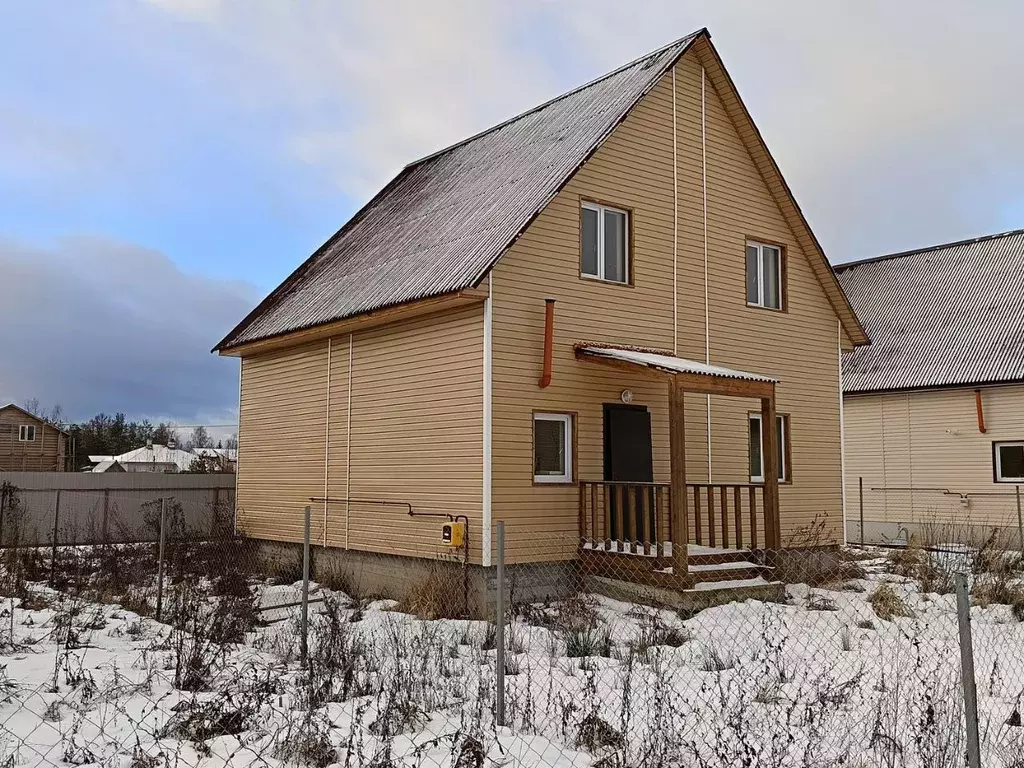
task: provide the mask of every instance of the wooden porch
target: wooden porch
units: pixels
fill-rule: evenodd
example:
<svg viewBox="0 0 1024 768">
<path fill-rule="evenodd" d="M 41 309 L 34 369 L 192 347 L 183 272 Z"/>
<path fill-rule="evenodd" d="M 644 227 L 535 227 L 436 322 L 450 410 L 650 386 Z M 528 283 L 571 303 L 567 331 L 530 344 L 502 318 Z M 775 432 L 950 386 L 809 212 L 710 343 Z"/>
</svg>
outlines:
<svg viewBox="0 0 1024 768">
<path fill-rule="evenodd" d="M 579 485 L 579 555 L 585 571 L 594 575 L 675 589 L 688 589 L 700 582 L 741 582 L 764 575 L 765 568 L 754 559 L 755 552 L 780 548 L 778 508 L 778 473 L 775 429 L 761 429 L 764 482 L 689 483 L 686 474 L 684 401 L 686 392 L 748 398 L 759 400 L 762 424 L 776 424 L 775 379 L 703 364 L 659 352 L 618 347 L 576 345 L 577 359 L 635 372 L 639 369 L 666 379 L 669 404 L 670 483 L 605 480 L 582 480 Z"/>
</svg>

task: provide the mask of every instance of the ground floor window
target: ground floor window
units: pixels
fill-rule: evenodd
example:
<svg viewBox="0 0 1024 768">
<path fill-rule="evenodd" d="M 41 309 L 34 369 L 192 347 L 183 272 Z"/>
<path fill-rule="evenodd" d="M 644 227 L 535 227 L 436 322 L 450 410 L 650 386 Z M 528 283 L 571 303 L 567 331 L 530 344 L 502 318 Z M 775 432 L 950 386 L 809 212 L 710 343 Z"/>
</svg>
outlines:
<svg viewBox="0 0 1024 768">
<path fill-rule="evenodd" d="M 534 413 L 534 481 L 538 483 L 568 483 L 573 481 L 572 472 L 572 457 L 573 415 L 564 413 Z"/>
<path fill-rule="evenodd" d="M 762 448 L 763 444 L 761 428 L 762 420 L 760 413 L 750 413 L 748 417 L 749 451 L 749 472 L 751 482 L 764 482 L 764 466 Z M 778 476 L 779 481 L 784 482 L 788 481 L 790 477 L 789 444 L 789 417 L 785 414 L 777 414 L 776 419 L 776 441 Z"/>
<path fill-rule="evenodd" d="M 1003 482 L 1024 483 L 1024 440 L 1015 442 L 999 442 L 993 444 L 994 462 L 994 474 L 996 482 Z"/>
</svg>

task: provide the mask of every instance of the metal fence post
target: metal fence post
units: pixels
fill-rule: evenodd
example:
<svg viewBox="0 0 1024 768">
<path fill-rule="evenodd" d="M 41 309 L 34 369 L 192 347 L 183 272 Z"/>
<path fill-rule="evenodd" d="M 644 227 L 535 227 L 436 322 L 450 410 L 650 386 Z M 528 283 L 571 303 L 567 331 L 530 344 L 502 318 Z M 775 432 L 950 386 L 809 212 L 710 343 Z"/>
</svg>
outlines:
<svg viewBox="0 0 1024 768">
<path fill-rule="evenodd" d="M 504 521 L 497 521 L 497 541 L 495 618 L 496 632 L 496 701 L 495 708 L 496 724 L 500 727 L 505 725 L 505 569 L 504 557 L 505 551 L 505 536 Z"/>
<path fill-rule="evenodd" d="M 308 600 L 310 569 L 310 542 L 311 506 L 307 505 L 304 511 L 304 529 L 303 550 L 301 603 L 300 626 L 300 662 L 302 667 L 307 666 L 308 654 Z"/>
<path fill-rule="evenodd" d="M 1022 517 L 1022 512 L 1020 486 L 1015 486 L 1016 504 L 1020 550 L 1023 558 L 1024 556 L 1024 517 Z"/>
<path fill-rule="evenodd" d="M 158 566 L 156 608 L 156 619 L 160 621 L 162 617 L 163 591 L 164 577 L 165 544 L 166 534 L 166 498 L 161 497 L 159 541 L 158 554 Z"/>
<path fill-rule="evenodd" d="M 58 551 L 59 517 L 60 513 L 61 490 L 55 490 L 54 513 L 54 517 L 52 534 L 51 557 L 51 564 L 49 586 L 53 589 L 57 565 Z"/>
<path fill-rule="evenodd" d="M 962 681 L 965 709 L 968 767 L 973 768 L 981 768 L 977 698 L 970 613 L 970 599 L 967 576 L 963 573 L 956 573 L 954 577 L 957 600 L 957 608 L 962 674 Z"/>
<path fill-rule="evenodd" d="M 865 546 L 864 518 L 863 478 L 861 475 L 858 479 L 859 514 L 860 536 L 860 544 L 862 548 Z"/>
</svg>

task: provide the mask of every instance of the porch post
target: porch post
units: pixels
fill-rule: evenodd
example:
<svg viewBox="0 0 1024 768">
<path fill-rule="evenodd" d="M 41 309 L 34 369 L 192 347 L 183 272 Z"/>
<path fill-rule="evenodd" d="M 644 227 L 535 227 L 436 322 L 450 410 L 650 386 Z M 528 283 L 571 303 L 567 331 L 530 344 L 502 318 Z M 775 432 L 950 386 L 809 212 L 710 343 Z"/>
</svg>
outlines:
<svg viewBox="0 0 1024 768">
<path fill-rule="evenodd" d="M 761 398 L 762 451 L 764 470 L 764 496 L 763 503 L 766 532 L 766 548 L 777 549 L 781 547 L 778 494 L 778 460 L 775 391 L 773 385 L 770 397 Z"/>
<path fill-rule="evenodd" d="M 676 576 L 684 578 L 688 577 L 688 522 L 685 453 L 684 391 L 674 376 L 670 376 L 668 381 L 671 479 L 671 522 L 673 571 Z"/>
</svg>

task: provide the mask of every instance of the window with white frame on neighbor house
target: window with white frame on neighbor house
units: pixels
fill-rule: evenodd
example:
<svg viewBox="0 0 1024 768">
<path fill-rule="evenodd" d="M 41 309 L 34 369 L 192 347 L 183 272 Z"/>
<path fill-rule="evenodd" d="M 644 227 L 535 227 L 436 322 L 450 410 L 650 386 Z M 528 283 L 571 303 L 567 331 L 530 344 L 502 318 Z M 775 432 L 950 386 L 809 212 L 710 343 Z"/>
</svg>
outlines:
<svg viewBox="0 0 1024 768">
<path fill-rule="evenodd" d="M 538 483 L 572 483 L 572 444 L 573 434 L 571 414 L 551 413 L 534 413 L 534 481 Z"/>
<path fill-rule="evenodd" d="M 36 429 L 35 425 L 19 425 L 19 441 L 24 442 L 32 442 L 36 440 Z"/>
<path fill-rule="evenodd" d="M 748 416 L 749 448 L 749 473 L 751 482 L 764 482 L 764 467 L 762 447 L 763 445 L 761 427 L 762 419 L 760 414 L 751 412 Z M 779 413 L 776 417 L 776 440 L 778 479 L 783 482 L 789 481 L 790 472 L 789 461 L 789 420 L 787 415 Z"/>
<path fill-rule="evenodd" d="M 624 284 L 629 283 L 629 215 L 627 211 L 591 202 L 583 202 L 581 210 L 581 272 L 583 276 Z"/>
<path fill-rule="evenodd" d="M 993 444 L 994 462 L 994 474 L 996 482 L 1024 483 L 1024 441 L 1017 441 L 1013 442 L 998 442 Z"/>
<path fill-rule="evenodd" d="M 755 242 L 746 242 L 746 299 L 748 305 L 771 309 L 783 309 L 783 260 L 782 249 L 778 246 Z"/>
</svg>

